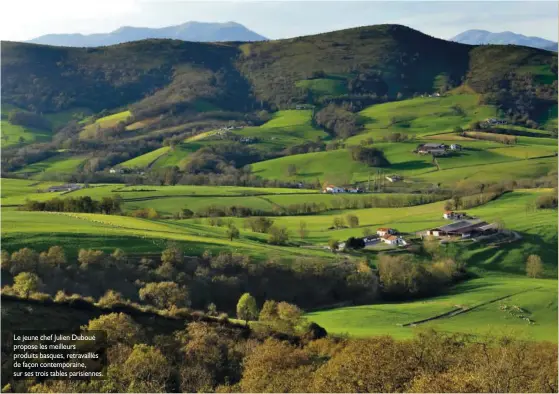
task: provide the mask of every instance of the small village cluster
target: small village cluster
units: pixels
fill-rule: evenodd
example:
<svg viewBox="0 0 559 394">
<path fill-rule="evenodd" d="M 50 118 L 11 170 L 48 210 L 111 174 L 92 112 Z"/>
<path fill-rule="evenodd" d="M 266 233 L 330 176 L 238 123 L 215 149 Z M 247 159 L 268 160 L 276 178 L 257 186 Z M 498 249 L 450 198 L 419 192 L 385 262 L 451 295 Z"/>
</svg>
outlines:
<svg viewBox="0 0 559 394">
<path fill-rule="evenodd" d="M 438 143 L 426 143 L 418 145 L 414 152 L 421 155 L 425 155 L 430 154 L 434 156 L 446 156 L 454 152 L 462 150 L 462 146 L 456 143 L 449 145 Z"/>
<path fill-rule="evenodd" d="M 475 237 L 488 236 L 499 233 L 499 229 L 496 223 L 491 223 L 469 216 L 466 212 L 444 211 L 443 218 L 449 220 L 453 220 L 454 222 L 444 226 L 440 226 L 435 228 L 418 232 L 416 235 L 422 239 L 427 236 L 432 236 L 439 239 L 443 242 L 450 240 L 470 239 Z M 393 228 L 387 228 L 383 227 L 377 229 L 376 235 L 368 236 L 362 238 L 365 248 L 375 246 L 381 243 L 395 247 L 409 246 L 412 241 L 404 239 L 403 235 Z M 343 250 L 346 245 L 344 241 L 338 245 L 338 250 Z"/>
</svg>

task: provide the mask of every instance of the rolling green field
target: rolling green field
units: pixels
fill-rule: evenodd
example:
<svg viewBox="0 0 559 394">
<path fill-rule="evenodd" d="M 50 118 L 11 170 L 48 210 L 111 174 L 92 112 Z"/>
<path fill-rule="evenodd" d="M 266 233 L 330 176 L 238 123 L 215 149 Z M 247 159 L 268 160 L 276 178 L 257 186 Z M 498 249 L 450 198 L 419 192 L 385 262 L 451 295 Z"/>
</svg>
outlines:
<svg viewBox="0 0 559 394">
<path fill-rule="evenodd" d="M 410 135 L 423 136 L 445 132 L 450 132 L 456 127 L 465 127 L 473 121 L 486 119 L 495 115 L 495 108 L 478 104 L 479 96 L 472 94 L 452 94 L 444 97 L 422 97 L 406 100 L 370 106 L 359 113 L 364 120 L 365 131 L 357 136 L 350 138 L 347 142 L 353 144 L 370 137 L 377 138 L 390 133 L 397 132 Z M 460 110 L 452 109 L 458 106 Z"/>
<path fill-rule="evenodd" d="M 311 313 L 305 315 L 311 320 L 326 328 L 328 332 L 362 337 L 369 336 L 388 335 L 398 338 L 412 338 L 416 330 L 430 328 L 445 332 L 459 332 L 480 335 L 499 335 L 508 334 L 520 339 L 535 340 L 543 340 L 557 342 L 557 280 L 534 279 L 498 274 L 490 274 L 481 278 L 474 279 L 455 286 L 450 294 L 425 300 L 401 303 L 348 307 Z M 399 326 L 438 316 L 459 308 L 471 308 L 471 310 L 451 317 L 442 317 L 414 326 Z M 532 324 L 501 309 L 502 305 L 519 307 L 526 311 L 525 315 L 536 323 Z"/>
<path fill-rule="evenodd" d="M 39 177 L 43 175 L 70 174 L 77 170 L 78 167 L 87 159 L 86 155 L 71 156 L 64 154 L 59 154 L 48 159 L 31 164 L 17 171 L 18 174 L 28 174 L 34 177 Z"/>
<path fill-rule="evenodd" d="M 480 172 L 492 174 L 489 179 L 495 179 L 495 175 L 513 178 L 521 176 L 528 177 L 530 173 L 545 175 L 556 165 L 558 159 L 554 156 L 556 147 L 548 145 L 520 145 L 508 146 L 485 141 L 459 141 L 464 150 L 448 157 L 437 158 L 441 170 L 437 170 L 430 155 L 419 155 L 412 152 L 420 142 L 390 143 L 379 143 L 373 145 L 382 150 L 390 165 L 381 169 L 386 173 L 394 173 L 423 182 L 443 183 L 452 184 Z M 318 179 L 322 182 L 337 183 L 366 181 L 370 173 L 374 173 L 378 169 L 353 161 L 347 148 L 331 151 L 319 152 L 288 156 L 256 163 L 252 167 L 254 173 L 264 178 L 286 180 L 295 180 L 313 181 Z M 509 163 L 527 159 L 537 159 L 519 166 L 499 163 Z M 289 166 L 295 166 L 297 173 L 290 176 L 288 172 Z M 453 140 L 440 140 L 441 143 L 452 144 Z M 534 167 L 545 167 L 545 173 Z M 499 173 L 494 173 L 493 168 L 499 168 Z M 484 178 L 480 175 L 477 179 Z"/>
<path fill-rule="evenodd" d="M 329 139 L 329 135 L 322 130 L 314 127 L 311 124 L 312 110 L 284 110 L 273 113 L 273 118 L 266 123 L 258 127 L 247 127 L 241 130 L 235 130 L 234 134 L 245 137 L 250 137 L 257 138 L 259 142 L 253 146 L 266 151 L 276 151 L 284 149 L 291 146 L 303 143 L 307 141 L 314 141 L 318 139 L 324 140 Z"/>
<path fill-rule="evenodd" d="M 51 132 L 49 131 L 36 129 L 13 124 L 6 120 L 0 120 L 1 138 L 1 147 L 8 147 L 21 144 L 20 139 L 23 139 L 23 144 L 28 144 L 34 142 L 41 142 L 50 140 L 51 136 Z"/>
<path fill-rule="evenodd" d="M 416 329 L 433 328 L 443 331 L 482 334 L 510 334 L 528 339 L 557 341 L 557 281 L 549 279 L 529 279 L 524 276 L 524 265 L 528 255 L 537 254 L 543 258 L 546 278 L 557 276 L 557 210 L 529 210 L 528 206 L 540 195 L 551 193 L 551 188 L 512 191 L 485 205 L 468 210 L 470 214 L 487 221 L 502 220 L 506 228 L 517 232 L 523 239 L 506 245 L 492 246 L 468 241 L 457 245 L 460 257 L 478 277 L 455 286 L 445 295 L 423 300 L 340 308 L 309 313 L 308 317 L 326 328 L 328 332 L 357 336 L 390 335 L 400 338 L 410 338 Z M 223 218 L 224 223 L 233 223 L 240 229 L 240 238 L 232 241 L 226 238 L 226 226 L 212 226 L 209 219 L 155 220 L 95 214 L 24 212 L 9 208 L 2 209 L 2 237 L 4 248 L 10 251 L 32 244 L 36 250 L 44 250 L 55 244 L 63 246 L 71 257 L 81 248 L 97 248 L 108 251 L 118 247 L 129 253 L 151 253 L 161 251 L 170 239 L 179 242 L 187 254 L 200 256 L 206 249 L 216 253 L 227 250 L 249 255 L 256 261 L 272 258 L 288 259 L 315 256 L 330 260 L 337 257 L 324 248 L 329 238 L 344 240 L 351 236 L 361 236 L 365 227 L 373 231 L 378 227 L 392 227 L 403 233 L 411 233 L 447 223 L 442 217 L 444 201 L 406 208 L 377 208 L 334 211 L 314 215 L 273 217 L 274 225 L 285 226 L 290 234 L 290 244 L 286 246 L 267 245 L 267 235 L 253 232 L 246 227 L 244 218 Z M 207 205 L 245 205 L 253 208 L 270 209 L 275 205 L 285 206 L 293 203 L 312 202 L 331 204 L 334 198 L 358 198 L 362 196 L 334 196 L 296 189 L 178 186 L 170 187 L 107 185 L 93 185 L 93 187 L 72 192 L 65 196 L 89 195 L 95 198 L 118 193 L 125 199 L 124 210 L 153 207 L 167 215 L 186 207 L 193 209 Z M 41 193 L 50 183 L 3 179 L 2 184 L 2 203 L 55 195 L 55 193 Z M 330 230 L 334 218 L 348 214 L 359 216 L 359 227 Z M 522 308 L 534 325 L 503 310 L 504 306 Z M 299 238 L 298 231 L 301 221 L 305 222 L 308 233 L 304 239 Z M 468 309 L 451 317 L 435 317 L 459 308 Z M 436 318 L 416 326 L 398 326 L 430 318 Z M 368 257 L 375 261 L 377 252 L 367 252 Z M 381 199 L 390 195 L 377 195 Z"/>
<path fill-rule="evenodd" d="M 143 155 L 138 156 L 130 160 L 123 162 L 118 166 L 125 168 L 143 168 L 148 167 L 155 161 L 159 158 L 167 153 L 171 148 L 167 146 L 168 147 L 163 147 L 147 153 Z"/>
<path fill-rule="evenodd" d="M 97 129 L 101 129 L 113 127 L 117 125 L 120 121 L 125 121 L 132 115 L 130 111 L 126 110 L 127 111 L 123 111 L 97 119 L 93 124 L 86 125 L 80 134 L 80 138 L 91 138 L 94 136 Z"/>
</svg>

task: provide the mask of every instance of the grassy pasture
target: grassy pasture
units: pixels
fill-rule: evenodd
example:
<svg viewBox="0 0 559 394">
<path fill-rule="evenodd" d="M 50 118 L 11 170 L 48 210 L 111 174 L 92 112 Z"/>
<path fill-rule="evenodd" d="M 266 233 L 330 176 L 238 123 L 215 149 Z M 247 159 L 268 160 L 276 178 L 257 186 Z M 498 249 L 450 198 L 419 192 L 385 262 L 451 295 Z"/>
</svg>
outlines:
<svg viewBox="0 0 559 394">
<path fill-rule="evenodd" d="M 454 183 L 479 172 L 489 172 L 495 165 L 504 164 L 499 167 L 500 173 L 495 175 L 531 177 L 531 173 L 526 168 L 538 167 L 534 161 L 523 164 L 528 167 L 523 169 L 514 165 L 506 164 L 522 159 L 534 159 L 554 155 L 555 147 L 544 145 L 522 145 L 508 146 L 488 141 L 465 140 L 460 142 L 465 149 L 448 157 L 437 158 L 441 171 L 437 170 L 430 155 L 419 155 L 412 152 L 421 141 L 398 143 L 375 143 L 374 146 L 382 150 L 391 165 L 382 169 L 387 173 L 395 173 L 408 177 L 419 177 L 418 181 L 434 181 L 439 178 L 443 183 Z M 272 179 L 313 181 L 318 179 L 322 182 L 337 183 L 367 181 L 370 172 L 374 173 L 377 169 L 352 160 L 346 148 L 332 151 L 319 152 L 289 156 L 256 163 L 252 166 L 254 173 L 264 178 Z M 288 168 L 293 164 L 297 170 L 296 175 L 289 177 Z M 537 163 L 550 161 L 557 160 L 549 157 L 549 159 L 538 159 Z M 441 143 L 452 144 L 452 140 L 440 139 Z M 545 174 L 551 169 L 551 165 L 546 166 Z"/>
<path fill-rule="evenodd" d="M 248 127 L 241 130 L 235 130 L 234 134 L 245 137 L 251 137 L 258 138 L 259 142 L 255 147 L 265 150 L 276 151 L 281 150 L 287 147 L 318 139 L 328 139 L 329 137 L 323 130 L 313 127 L 311 123 L 312 110 L 284 110 L 273 113 L 273 118 L 263 125 L 256 127 Z"/>
<path fill-rule="evenodd" d="M 417 329 L 434 328 L 440 331 L 468 333 L 478 335 L 492 335 L 507 334 L 530 340 L 545 340 L 557 342 L 557 280 L 530 279 L 521 277 L 494 274 L 465 282 L 455 286 L 450 294 L 429 299 L 409 302 L 349 307 L 310 313 L 305 316 L 326 328 L 327 332 L 341 334 L 345 333 L 358 337 L 388 335 L 398 338 L 411 338 Z M 402 327 L 398 325 L 434 317 L 453 310 L 458 307 L 475 308 L 470 311 L 451 317 L 437 319 L 412 327 Z M 533 325 L 500 309 L 501 305 L 518 306 L 528 311 L 527 315 L 536 323 Z"/>
<path fill-rule="evenodd" d="M 30 174 L 35 177 L 39 176 L 42 174 L 54 175 L 59 174 L 68 174 L 72 173 L 87 159 L 87 155 L 81 155 L 71 156 L 64 154 L 60 154 L 47 159 L 31 164 L 17 171 L 18 174 Z"/>
<path fill-rule="evenodd" d="M 168 147 L 163 147 L 139 156 L 124 162 L 119 165 L 121 167 L 128 168 L 132 168 L 136 167 L 141 168 L 149 167 L 155 161 L 159 158 L 167 153 L 171 148 L 167 146 Z"/>
<path fill-rule="evenodd" d="M 456 127 L 464 127 L 473 121 L 482 120 L 495 115 L 495 109 L 490 106 L 478 106 L 479 95 L 471 94 L 454 94 L 442 97 L 422 97 L 406 100 L 375 105 L 366 108 L 359 113 L 364 121 L 365 132 L 349 139 L 348 143 L 356 143 L 370 137 L 376 138 L 391 133 L 398 132 L 412 135 L 423 136 L 445 132 L 450 132 Z M 462 109 L 461 113 L 452 108 L 458 106 Z"/>
<path fill-rule="evenodd" d="M 46 130 L 42 130 L 13 124 L 7 120 L 0 120 L 1 137 L 0 141 L 1 147 L 8 147 L 20 144 L 20 138 L 23 138 L 23 144 L 46 141 L 50 140 L 51 136 L 51 132 Z"/>
<path fill-rule="evenodd" d="M 92 138 L 98 128 L 103 129 L 113 127 L 117 125 L 120 121 L 125 121 L 133 114 L 128 110 L 123 111 L 97 119 L 94 123 L 85 126 L 84 128 L 80 133 L 80 138 Z"/>
<path fill-rule="evenodd" d="M 131 254 L 143 251 L 160 252 L 169 240 L 177 241 L 182 244 L 186 253 L 197 256 L 207 250 L 218 252 L 224 250 L 248 254 L 257 259 L 262 259 L 274 256 L 289 258 L 300 256 L 320 256 L 331 258 L 331 254 L 323 251 L 298 248 L 290 248 L 269 245 L 263 242 L 245 238 L 229 241 L 224 234 L 220 236 L 208 237 L 206 232 L 195 231 L 195 229 L 177 225 L 170 221 L 158 221 L 119 216 L 92 214 L 66 214 L 42 212 L 27 212 L 11 210 L 2 210 L 2 239 L 6 249 L 12 251 L 31 244 L 39 251 L 53 245 L 60 245 L 67 249 L 74 256 L 79 248 L 99 247 L 108 251 L 120 239 L 127 240 L 120 247 Z"/>
</svg>

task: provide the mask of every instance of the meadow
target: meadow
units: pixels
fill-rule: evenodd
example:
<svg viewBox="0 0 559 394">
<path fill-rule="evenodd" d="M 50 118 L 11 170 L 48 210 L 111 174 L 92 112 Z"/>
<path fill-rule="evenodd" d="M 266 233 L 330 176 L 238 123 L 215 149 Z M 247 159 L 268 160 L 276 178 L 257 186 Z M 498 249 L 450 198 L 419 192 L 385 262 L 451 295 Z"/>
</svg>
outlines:
<svg viewBox="0 0 559 394">
<path fill-rule="evenodd" d="M 361 337 L 387 335 L 397 338 L 412 338 L 418 330 L 431 328 L 444 332 L 460 332 L 479 336 L 488 335 L 508 335 L 519 339 L 557 342 L 557 280 L 533 279 L 496 273 L 492 273 L 482 277 L 473 279 L 455 286 L 449 294 L 428 299 L 409 302 L 347 307 L 309 313 L 305 315 L 332 333 Z M 525 320 L 503 310 L 503 306 L 517 306 L 526 312 L 521 313 L 535 323 L 531 325 Z M 458 309 L 467 309 L 467 311 L 450 317 L 436 317 Z M 434 320 L 414 325 L 409 324 L 431 318 Z"/>
<path fill-rule="evenodd" d="M 483 243 L 465 242 L 457 245 L 458 254 L 475 278 L 457 285 L 444 295 L 422 300 L 347 307 L 308 313 L 307 317 L 326 328 L 328 332 L 356 336 L 389 335 L 399 338 L 410 338 L 416 329 L 431 328 L 451 332 L 464 332 L 479 335 L 510 334 L 528 339 L 557 341 L 557 281 L 549 279 L 527 279 L 524 274 L 524 262 L 529 254 L 540 254 L 545 266 L 545 277 L 551 278 L 557 275 L 557 210 L 533 210 L 530 206 L 538 196 L 551 193 L 551 189 L 532 189 L 510 192 L 487 204 L 468 210 L 469 214 L 489 222 L 502 220 L 506 228 L 517 232 L 523 239 L 507 245 L 490 246 Z M 379 251 L 335 255 L 325 248 L 329 239 L 344 240 L 351 236 L 362 236 L 364 229 L 374 232 L 378 227 L 391 227 L 413 236 L 414 232 L 447 223 L 442 217 L 444 201 L 405 208 L 378 208 L 337 210 L 314 215 L 273 217 L 274 225 L 287 228 L 291 238 L 287 246 L 268 245 L 266 234 L 254 233 L 246 225 L 245 218 L 222 218 L 223 224 L 218 226 L 208 218 L 175 220 L 165 219 L 146 219 L 95 214 L 24 212 L 9 208 L 2 208 L 2 237 L 5 248 L 10 251 L 29 245 L 42 251 L 55 244 L 63 246 L 70 256 L 75 256 L 80 248 L 97 248 L 109 252 L 118 247 L 132 254 L 160 252 L 170 240 L 178 242 L 188 255 L 200 255 L 207 250 L 212 252 L 229 251 L 246 255 L 259 262 L 272 258 L 288 260 L 300 257 L 318 257 L 332 262 L 341 257 L 353 259 L 366 257 L 374 266 Z M 193 209 L 204 206 L 237 204 L 264 209 L 293 203 L 314 202 L 331 205 L 334 199 L 344 198 L 350 200 L 361 196 L 335 196 L 297 189 L 266 189 L 233 187 L 93 185 L 89 188 L 71 192 L 67 196 L 89 195 L 98 199 L 118 192 L 124 199 L 124 210 L 152 207 L 167 215 L 186 207 Z M 2 204 L 53 194 L 38 192 L 51 184 L 19 180 L 2 180 Z M 349 215 L 357 215 L 360 224 L 354 228 L 331 229 L 334 218 Z M 400 326 L 435 317 L 460 308 L 468 309 L 451 317 L 442 317 L 414 326 Z M 240 238 L 229 240 L 226 234 L 227 223 L 235 224 L 240 231 Z M 506 310 L 504 306 L 522 308 L 533 325 Z M 303 239 L 299 234 L 301 221 L 305 223 L 307 234 Z M 391 196 L 378 194 L 379 199 Z"/>
<path fill-rule="evenodd" d="M 132 114 L 129 110 L 125 110 L 117 113 L 96 119 L 93 123 L 86 125 L 80 133 L 80 138 L 84 139 L 93 138 L 97 130 L 101 130 L 112 127 L 116 126 L 119 122 L 123 122 L 127 120 Z"/>
<path fill-rule="evenodd" d="M 70 174 L 76 171 L 87 158 L 87 155 L 71 155 L 62 153 L 45 160 L 34 163 L 24 167 L 16 172 L 18 174 L 27 174 L 34 178 L 40 178 L 41 176 L 48 175 L 54 176 L 60 174 Z"/>
</svg>

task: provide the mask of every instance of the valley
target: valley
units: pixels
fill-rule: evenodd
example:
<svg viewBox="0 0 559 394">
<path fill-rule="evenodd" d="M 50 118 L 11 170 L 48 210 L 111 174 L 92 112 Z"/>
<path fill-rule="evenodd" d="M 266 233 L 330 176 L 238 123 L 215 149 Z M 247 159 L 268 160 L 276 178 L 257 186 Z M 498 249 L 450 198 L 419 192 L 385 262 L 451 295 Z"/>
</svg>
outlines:
<svg viewBox="0 0 559 394">
<path fill-rule="evenodd" d="M 127 345 L 125 359 L 144 341 L 174 363 L 179 349 L 200 362 L 192 376 L 182 370 L 163 387 L 141 386 L 139 391 L 301 391 L 336 387 L 340 391 L 392 391 L 391 386 L 339 386 L 343 373 L 332 382 L 322 370 L 357 345 L 412 351 L 416 357 L 427 348 L 484 361 L 478 343 L 521 344 L 555 354 L 558 335 L 557 280 L 557 163 L 557 52 L 519 46 L 467 45 L 441 40 L 401 25 L 376 25 L 288 39 L 251 42 L 193 42 L 153 39 L 85 49 L 3 41 L 2 78 L 2 172 L 1 176 L 2 300 L 9 305 L 5 316 L 11 328 L 37 328 L 57 318 L 66 329 L 78 330 L 92 324 L 123 325 L 139 336 Z M 437 373 L 410 369 L 410 378 L 395 391 L 459 391 L 494 390 L 488 386 L 429 386 Z M 285 353 L 295 361 L 284 369 L 297 381 L 265 387 L 259 365 L 282 365 Z M 122 378 L 111 376 L 113 386 L 86 384 L 80 390 L 119 391 Z M 46 382 L 32 390 L 79 390 Z M 214 372 L 217 365 L 234 365 L 231 370 Z M 377 359 L 378 349 L 360 359 Z"/>
</svg>

